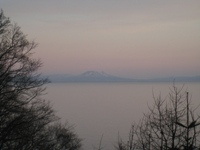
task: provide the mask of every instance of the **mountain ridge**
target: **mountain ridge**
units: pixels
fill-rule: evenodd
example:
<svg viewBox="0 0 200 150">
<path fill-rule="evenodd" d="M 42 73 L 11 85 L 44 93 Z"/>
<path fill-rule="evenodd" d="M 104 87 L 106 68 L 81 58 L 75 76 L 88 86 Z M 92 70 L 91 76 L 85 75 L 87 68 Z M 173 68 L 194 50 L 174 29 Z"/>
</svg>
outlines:
<svg viewBox="0 0 200 150">
<path fill-rule="evenodd" d="M 49 75 L 48 78 L 49 78 L 51 82 L 174 82 L 172 81 L 179 82 L 200 82 L 200 76 L 194 76 L 190 77 L 186 76 L 186 77 L 181 76 L 177 77 L 156 78 L 148 79 L 139 79 L 125 78 L 112 75 L 106 73 L 102 71 L 101 72 L 90 70 L 92 71 L 87 71 L 82 73 L 82 74 L 77 75 L 65 74 L 61 74 Z"/>
<path fill-rule="evenodd" d="M 107 77 L 112 76 L 102 71 L 100 72 L 95 71 L 91 70 L 92 71 L 87 71 L 81 74 L 81 76 L 90 77 Z"/>
</svg>

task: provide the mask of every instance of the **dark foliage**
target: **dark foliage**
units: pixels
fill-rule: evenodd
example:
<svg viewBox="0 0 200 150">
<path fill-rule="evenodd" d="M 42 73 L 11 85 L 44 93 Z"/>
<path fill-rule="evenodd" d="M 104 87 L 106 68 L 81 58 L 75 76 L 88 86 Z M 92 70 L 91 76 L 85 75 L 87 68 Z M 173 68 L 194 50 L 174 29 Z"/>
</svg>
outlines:
<svg viewBox="0 0 200 150">
<path fill-rule="evenodd" d="M 41 96 L 44 92 L 45 88 L 42 86 L 49 81 L 42 78 L 38 72 L 38 70 L 41 66 L 40 60 L 32 58 L 33 55 L 32 50 L 38 45 L 33 41 L 29 41 L 21 31 L 19 26 L 10 22 L 9 18 L 5 17 L 2 10 L 0 13 L 0 149 L 5 150 L 19 149 L 24 150 L 28 150 L 33 149 L 37 150 L 41 149 L 42 150 L 46 149 L 51 150 L 58 149 L 69 150 L 75 150 L 80 148 L 80 141 L 76 134 L 66 126 L 54 124 L 58 117 L 56 117 L 54 111 L 49 103 L 41 98 Z M 61 139 L 61 131 L 63 136 Z"/>
</svg>

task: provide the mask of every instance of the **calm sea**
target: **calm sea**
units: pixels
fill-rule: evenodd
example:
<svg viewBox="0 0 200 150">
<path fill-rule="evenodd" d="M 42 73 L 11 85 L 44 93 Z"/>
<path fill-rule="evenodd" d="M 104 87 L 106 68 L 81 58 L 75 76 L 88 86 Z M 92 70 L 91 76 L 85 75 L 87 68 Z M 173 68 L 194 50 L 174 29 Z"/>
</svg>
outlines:
<svg viewBox="0 0 200 150">
<path fill-rule="evenodd" d="M 51 83 L 47 85 L 47 95 L 45 95 L 45 99 L 49 100 L 53 105 L 54 109 L 57 111 L 57 115 L 61 118 L 64 123 L 66 121 L 75 126 L 75 131 L 83 141 L 82 141 L 84 150 L 93 150 L 97 148 L 102 135 L 103 137 L 102 142 L 102 146 L 105 146 L 104 150 L 113 150 L 117 142 L 119 136 L 126 141 L 128 137 L 129 130 L 132 123 L 137 121 L 142 118 L 144 112 L 148 112 L 148 105 L 152 106 L 153 98 L 153 93 L 157 97 L 160 93 L 164 99 L 168 96 L 169 90 L 173 85 L 173 83 L 164 82 L 162 83 L 124 83 L 118 82 L 120 83 Z M 200 83 L 189 82 L 184 84 L 184 89 L 188 91 L 191 94 L 194 107 L 200 104 Z M 182 87 L 184 83 L 176 83 L 177 87 Z M 200 114 L 200 107 L 197 111 L 198 114 Z"/>
</svg>

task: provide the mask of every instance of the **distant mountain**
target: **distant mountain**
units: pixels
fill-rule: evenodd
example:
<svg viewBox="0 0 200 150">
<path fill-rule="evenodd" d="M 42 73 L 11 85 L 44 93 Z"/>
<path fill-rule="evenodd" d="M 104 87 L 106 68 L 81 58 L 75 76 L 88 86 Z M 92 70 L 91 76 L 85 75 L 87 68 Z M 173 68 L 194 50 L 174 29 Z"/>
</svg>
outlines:
<svg viewBox="0 0 200 150">
<path fill-rule="evenodd" d="M 140 80 L 138 79 L 131 79 L 119 77 L 108 74 L 104 72 L 91 71 L 87 71 L 79 75 L 62 74 L 60 75 L 52 75 L 48 76 L 51 82 L 174 82 L 172 81 L 179 82 L 200 82 L 200 76 L 188 77 L 173 77 L 163 78 L 145 79 Z"/>
<path fill-rule="evenodd" d="M 79 75 L 53 75 L 49 76 L 50 81 L 55 82 L 132 82 L 137 80 L 131 79 L 123 78 L 111 75 L 108 74 L 104 72 L 91 71 L 87 71 Z"/>
<path fill-rule="evenodd" d="M 107 74 L 104 72 L 91 71 L 87 71 L 83 73 L 79 76 L 85 77 L 94 78 L 101 78 L 104 77 L 102 78 L 107 77 L 111 77 L 111 75 Z M 113 76 L 112 75 L 112 77 L 113 77 Z"/>
</svg>

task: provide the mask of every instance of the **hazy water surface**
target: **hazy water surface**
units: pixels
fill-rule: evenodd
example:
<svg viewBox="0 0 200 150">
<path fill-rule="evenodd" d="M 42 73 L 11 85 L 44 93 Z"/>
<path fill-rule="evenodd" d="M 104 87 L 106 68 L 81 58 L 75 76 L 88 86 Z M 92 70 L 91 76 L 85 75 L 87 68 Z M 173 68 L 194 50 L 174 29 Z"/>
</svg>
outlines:
<svg viewBox="0 0 200 150">
<path fill-rule="evenodd" d="M 67 121 L 75 126 L 75 130 L 79 136 L 79 137 L 83 139 L 83 146 L 84 150 L 91 150 L 95 149 L 98 145 L 101 137 L 103 134 L 102 146 L 105 146 L 105 150 L 113 150 L 118 138 L 118 133 L 125 141 L 128 137 L 128 133 L 132 123 L 138 121 L 142 117 L 144 112 L 147 112 L 147 105 L 151 105 L 153 101 L 152 94 L 158 95 L 161 93 L 162 97 L 165 98 L 169 92 L 169 88 L 174 84 L 165 82 L 163 83 L 52 83 L 47 86 L 47 90 L 48 94 L 44 96 L 46 99 L 51 101 L 55 110 L 56 110 L 59 117 L 61 117 L 63 122 Z M 192 94 L 193 106 L 200 104 L 200 83 L 185 83 L 184 87 Z M 180 87 L 184 84 L 178 82 L 176 86 Z M 200 107 L 197 112 L 200 114 Z"/>
</svg>

